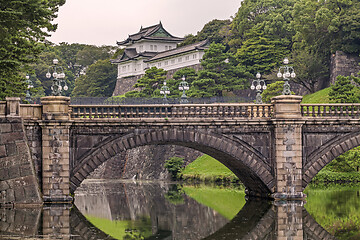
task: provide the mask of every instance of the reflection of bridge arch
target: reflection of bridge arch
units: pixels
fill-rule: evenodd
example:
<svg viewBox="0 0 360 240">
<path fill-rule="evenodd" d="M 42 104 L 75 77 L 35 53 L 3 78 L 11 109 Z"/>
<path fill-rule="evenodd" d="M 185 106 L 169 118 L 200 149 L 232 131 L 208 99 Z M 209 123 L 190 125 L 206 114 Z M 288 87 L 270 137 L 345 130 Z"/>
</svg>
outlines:
<svg viewBox="0 0 360 240">
<path fill-rule="evenodd" d="M 307 236 L 303 239 L 323 240 L 321 239 L 337 239 L 329 233 L 313 219 L 303 206 L 296 206 L 296 203 L 289 202 L 285 205 L 276 206 L 272 205 L 268 202 L 262 201 L 247 201 L 243 208 L 240 211 L 230 222 L 213 234 L 203 240 L 230 240 L 235 239 L 240 240 L 250 239 L 248 240 L 257 239 L 261 240 L 270 239 L 277 239 L 286 236 L 281 236 L 286 229 L 293 234 L 297 235 L 300 237 Z M 294 222 L 287 222 L 293 217 Z M 289 211 L 289 209 L 294 209 L 294 211 Z"/>
<path fill-rule="evenodd" d="M 309 154 L 306 159 L 306 163 L 303 167 L 303 180 L 302 184 L 304 188 L 309 184 L 311 180 L 319 171 L 333 160 L 344 153 L 356 147 L 360 146 L 360 134 L 359 130 L 354 132 L 346 132 L 332 138 L 328 141 L 320 146 L 314 151 Z M 341 129 L 341 126 L 338 127 Z"/>
<path fill-rule="evenodd" d="M 199 130 L 175 128 L 167 130 L 159 130 L 139 129 L 121 136 L 118 135 L 106 140 L 77 161 L 77 165 L 71 170 L 71 176 L 70 180 L 72 193 L 73 193 L 85 178 L 93 171 L 104 162 L 122 152 L 137 147 L 147 145 L 162 145 L 167 144 L 184 146 L 198 150 L 211 156 L 218 160 L 226 166 L 237 175 L 250 192 L 261 193 L 265 195 L 270 193 L 275 183 L 271 168 L 264 157 L 255 149 L 240 142 L 223 135 Z"/>
<path fill-rule="evenodd" d="M 70 211 L 70 231 L 71 235 L 75 235 L 81 237 L 78 239 L 87 240 L 94 240 L 101 239 L 106 240 L 115 239 L 113 238 L 94 226 L 91 222 L 90 223 L 74 205 L 73 207 Z"/>
</svg>

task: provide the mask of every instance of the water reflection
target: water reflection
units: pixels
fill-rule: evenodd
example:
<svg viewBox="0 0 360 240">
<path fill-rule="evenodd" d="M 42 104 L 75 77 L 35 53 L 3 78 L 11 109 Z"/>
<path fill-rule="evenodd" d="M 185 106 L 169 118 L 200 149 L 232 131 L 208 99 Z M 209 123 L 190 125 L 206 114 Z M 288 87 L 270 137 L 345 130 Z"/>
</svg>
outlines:
<svg viewBox="0 0 360 240">
<path fill-rule="evenodd" d="M 187 239 L 191 240 L 200 239 L 305 239 L 335 239 L 324 230 L 307 212 L 301 203 L 278 203 L 274 205 L 269 202 L 257 201 L 249 201 L 245 202 L 243 193 L 225 189 L 220 194 L 228 200 L 239 198 L 243 199 L 230 205 L 221 197 L 217 197 L 212 193 L 208 194 L 202 189 L 188 187 L 181 188 L 177 185 L 137 183 L 101 182 L 99 183 L 89 182 L 82 186 L 76 194 L 75 206 L 47 206 L 36 209 L 0 209 L 0 239 L 23 239 L 27 237 L 67 239 L 149 239 L 177 240 Z M 217 204 L 223 206 L 206 207 L 204 203 L 208 205 Z M 227 208 L 232 210 L 227 212 Z"/>
</svg>

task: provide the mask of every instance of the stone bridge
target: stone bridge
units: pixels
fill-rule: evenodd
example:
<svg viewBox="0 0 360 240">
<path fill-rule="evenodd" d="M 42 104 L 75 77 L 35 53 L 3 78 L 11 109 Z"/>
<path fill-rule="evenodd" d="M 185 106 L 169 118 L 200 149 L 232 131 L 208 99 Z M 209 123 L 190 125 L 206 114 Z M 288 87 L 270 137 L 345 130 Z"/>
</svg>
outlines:
<svg viewBox="0 0 360 240">
<path fill-rule="evenodd" d="M 198 150 L 215 158 L 235 173 L 246 187 L 248 196 L 270 197 L 277 199 L 301 199 L 305 197 L 302 192 L 314 176 L 327 164 L 346 151 L 360 145 L 360 104 L 300 104 L 302 97 L 290 95 L 274 97 L 272 103 L 259 105 L 238 103 L 218 104 L 147 105 L 71 105 L 69 97 L 42 97 L 41 105 L 19 104 L 18 100 L 9 98 L 7 102 L 0 102 L 0 118 L 14 119 L 18 118 L 22 119 L 27 141 L 41 187 L 43 202 L 66 202 L 72 200 L 70 196 L 87 176 L 104 162 L 129 149 L 145 145 L 179 145 Z"/>
</svg>

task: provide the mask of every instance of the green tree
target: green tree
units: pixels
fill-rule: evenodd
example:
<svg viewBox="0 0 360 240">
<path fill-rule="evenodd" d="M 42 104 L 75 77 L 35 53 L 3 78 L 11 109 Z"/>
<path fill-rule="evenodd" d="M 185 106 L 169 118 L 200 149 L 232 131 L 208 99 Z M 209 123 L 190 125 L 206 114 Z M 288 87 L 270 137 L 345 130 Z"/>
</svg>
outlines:
<svg viewBox="0 0 360 240">
<path fill-rule="evenodd" d="M 292 43 L 292 38 L 294 34 L 294 31 L 291 25 L 292 19 L 292 12 L 295 0 L 244 0 L 235 17 L 231 24 L 231 35 L 229 40 L 229 44 L 232 52 L 236 52 L 241 47 L 243 42 L 250 38 L 257 40 L 256 34 L 260 35 L 257 37 L 264 37 L 279 44 L 284 48 L 291 51 Z M 252 34 L 248 36 L 247 32 L 252 32 Z"/>
<path fill-rule="evenodd" d="M 294 6 L 293 17 L 294 17 L 293 26 L 296 31 L 294 38 L 294 46 L 296 49 L 300 48 L 313 54 L 320 58 L 322 63 L 329 65 L 330 58 L 330 54 L 338 50 L 339 50 L 349 53 L 360 53 L 360 10 L 360 2 L 351 0 L 333 0 L 329 1 L 325 0 L 298 0 Z"/>
<path fill-rule="evenodd" d="M 354 83 L 360 84 L 360 77 L 350 76 L 347 77 L 339 75 L 341 76 L 338 76 L 336 82 L 331 87 L 331 89 L 329 93 L 329 98 L 332 102 L 339 103 L 359 103 L 360 101 L 360 88 L 354 85 Z"/>
<path fill-rule="evenodd" d="M 225 42 L 226 34 L 224 34 L 225 30 L 230 24 L 230 20 L 219 20 L 215 19 L 205 24 L 202 30 L 198 32 L 195 36 L 191 34 L 185 36 L 185 40 L 181 43 L 180 42 L 179 46 L 183 46 L 187 45 L 207 39 L 210 43 L 223 43 Z"/>
<path fill-rule="evenodd" d="M 296 73 L 296 77 L 293 81 L 301 85 L 311 93 L 313 93 L 323 88 L 329 76 L 329 69 L 326 62 L 324 62 L 318 54 L 311 52 L 305 49 L 298 49 L 293 52 L 294 58 L 294 64 Z"/>
<path fill-rule="evenodd" d="M 245 39 L 247 39 L 242 42 L 242 46 L 237 50 L 236 57 L 240 65 L 245 67 L 247 71 L 255 74 L 260 71 L 263 74 L 267 74 L 274 70 L 274 69 L 282 59 L 286 56 L 290 54 L 289 49 L 284 45 L 282 40 L 275 36 L 271 35 L 266 35 L 264 32 L 264 26 L 261 26 L 266 23 L 261 23 L 254 27 L 249 30 L 249 32 L 244 34 Z"/>
<path fill-rule="evenodd" d="M 178 88 L 183 76 L 185 77 L 186 81 L 189 85 L 190 86 L 195 79 L 196 79 L 197 75 L 196 71 L 192 68 L 182 68 L 175 72 L 172 78 L 167 80 L 167 85 L 170 89 L 170 93 L 169 97 L 174 98 L 179 98 L 182 94 L 182 90 L 181 92 Z"/>
<path fill-rule="evenodd" d="M 157 97 L 162 97 L 160 93 L 160 89 L 163 85 L 163 83 L 166 78 L 166 71 L 162 69 L 159 69 L 155 67 L 146 70 L 144 76 L 137 80 L 137 82 L 134 86 L 134 88 L 138 88 L 140 90 L 137 90 L 131 91 L 125 94 L 126 97 L 140 97 L 144 98 Z"/>
<path fill-rule="evenodd" d="M 268 85 L 267 84 L 267 89 L 264 90 L 262 94 L 262 98 L 263 102 L 268 103 L 272 102 L 271 101 L 271 98 L 277 96 L 282 95 L 283 88 L 284 82 L 285 81 L 277 81 Z"/>
<path fill-rule="evenodd" d="M 110 46 L 103 46 L 99 47 L 91 45 L 85 45 L 83 48 L 76 53 L 76 64 L 84 67 L 89 66 L 93 64 L 97 61 L 100 60 L 104 60 L 110 58 L 113 54 L 114 51 L 115 53 L 115 48 Z"/>
<path fill-rule="evenodd" d="M 243 89 L 249 84 L 248 80 L 251 76 L 244 68 L 240 66 L 236 66 L 237 64 L 235 60 L 231 54 L 225 52 L 225 46 L 221 44 L 212 43 L 207 51 L 206 49 L 201 63 L 203 70 L 198 71 L 198 78 L 192 82 L 191 87 L 187 94 L 191 97 L 202 97 L 223 96 L 223 93 L 241 89 Z"/>
<path fill-rule="evenodd" d="M 174 180 L 181 179 L 182 175 L 181 173 L 184 167 L 184 158 L 176 157 L 171 157 L 171 158 L 165 161 L 164 168 L 166 168 L 170 174 L 170 175 L 173 181 Z"/>
<path fill-rule="evenodd" d="M 65 0 L 54 0 L 50 1 L 32 0 L 25 0 L 21 1 L 15 0 L 0 0 L 0 88 L 0 100 L 7 96 L 20 96 L 24 94 L 26 86 L 24 82 L 25 78 L 25 74 L 21 74 L 24 65 L 35 61 L 36 56 L 42 49 L 42 42 L 44 42 L 44 37 L 49 35 L 48 33 L 56 30 L 57 25 L 52 23 L 56 16 L 59 7 L 65 3 Z"/>
<path fill-rule="evenodd" d="M 116 83 L 117 77 L 117 70 L 115 66 L 110 63 L 109 58 L 104 60 L 100 60 L 95 63 L 90 65 L 85 75 L 81 75 L 80 77 L 76 79 L 75 83 L 75 87 L 72 93 L 72 96 L 77 97 L 110 97 L 112 94 Z"/>
</svg>

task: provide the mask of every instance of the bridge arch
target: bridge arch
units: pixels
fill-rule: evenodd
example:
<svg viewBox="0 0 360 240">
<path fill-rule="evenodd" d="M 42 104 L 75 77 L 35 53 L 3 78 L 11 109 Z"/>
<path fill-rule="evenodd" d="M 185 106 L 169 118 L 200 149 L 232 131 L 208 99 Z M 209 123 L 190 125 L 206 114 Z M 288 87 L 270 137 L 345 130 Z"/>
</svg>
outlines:
<svg viewBox="0 0 360 240">
<path fill-rule="evenodd" d="M 71 192 L 74 192 L 84 179 L 93 171 L 104 162 L 122 152 L 137 147 L 147 145 L 178 145 L 191 148 L 200 151 L 213 157 L 229 168 L 242 182 L 247 188 L 249 195 L 268 196 L 272 191 L 275 185 L 275 178 L 272 172 L 272 169 L 258 153 L 254 148 L 253 150 L 239 142 L 222 135 L 197 130 L 187 129 L 173 129 L 161 130 L 137 130 L 122 136 L 117 137 L 99 146 L 80 160 L 78 165 L 71 170 L 70 179 L 70 186 Z"/>
<path fill-rule="evenodd" d="M 303 176 L 302 187 L 305 188 L 320 170 L 328 164 L 333 160 L 344 153 L 356 147 L 360 146 L 360 132 L 353 132 L 336 137 L 322 146 L 308 156 L 307 162 L 303 168 Z"/>
</svg>

